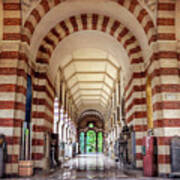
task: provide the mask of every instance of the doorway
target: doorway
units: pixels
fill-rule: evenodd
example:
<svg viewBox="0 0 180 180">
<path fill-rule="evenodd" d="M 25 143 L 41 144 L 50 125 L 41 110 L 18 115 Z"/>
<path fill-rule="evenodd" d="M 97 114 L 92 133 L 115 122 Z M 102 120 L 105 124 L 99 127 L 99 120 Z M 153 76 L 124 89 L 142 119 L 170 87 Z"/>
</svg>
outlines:
<svg viewBox="0 0 180 180">
<path fill-rule="evenodd" d="M 96 132 L 93 130 L 89 130 L 88 132 L 87 130 L 86 141 L 86 153 L 95 153 L 96 151 Z"/>
</svg>

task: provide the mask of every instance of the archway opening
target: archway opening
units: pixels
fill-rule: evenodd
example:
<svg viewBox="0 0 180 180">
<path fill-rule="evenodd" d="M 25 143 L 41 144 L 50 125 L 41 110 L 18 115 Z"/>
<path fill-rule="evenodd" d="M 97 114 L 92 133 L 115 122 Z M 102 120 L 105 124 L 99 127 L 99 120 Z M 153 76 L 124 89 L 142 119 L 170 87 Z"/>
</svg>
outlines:
<svg viewBox="0 0 180 180">
<path fill-rule="evenodd" d="M 117 129 L 120 128 L 123 113 L 120 109 L 122 102 L 122 96 L 125 96 L 126 105 L 125 109 L 126 113 L 127 125 L 136 124 L 134 118 L 137 113 L 137 109 L 135 106 L 140 102 L 136 98 L 137 95 L 141 99 L 144 89 L 137 92 L 134 87 L 140 88 L 145 81 L 140 82 L 140 78 L 144 78 L 144 64 L 142 44 L 138 40 L 136 33 L 129 27 L 117 18 L 90 12 L 86 14 L 79 13 L 64 19 L 60 19 L 48 30 L 37 48 L 36 55 L 33 59 L 35 62 L 47 67 L 47 74 L 52 82 L 57 81 L 58 88 L 56 93 L 61 92 L 61 85 L 63 85 L 63 89 L 59 99 L 63 106 L 67 117 L 63 117 L 66 122 L 64 133 L 64 140 L 67 146 L 71 145 L 71 133 L 70 120 L 77 124 L 77 130 L 81 132 L 78 136 L 80 144 L 80 153 L 100 152 L 105 151 L 103 147 L 103 137 L 110 136 L 113 156 L 114 156 L 114 145 L 118 138 L 118 133 Z M 86 111 L 93 108 L 102 113 L 104 122 L 100 129 L 96 128 L 99 120 L 92 120 L 93 113 L 91 112 L 85 117 L 80 117 L 81 112 Z M 85 125 L 79 123 L 82 119 L 86 119 Z M 86 124 L 93 122 L 95 126 L 90 127 Z M 108 141 L 106 146 L 109 147 Z"/>
</svg>

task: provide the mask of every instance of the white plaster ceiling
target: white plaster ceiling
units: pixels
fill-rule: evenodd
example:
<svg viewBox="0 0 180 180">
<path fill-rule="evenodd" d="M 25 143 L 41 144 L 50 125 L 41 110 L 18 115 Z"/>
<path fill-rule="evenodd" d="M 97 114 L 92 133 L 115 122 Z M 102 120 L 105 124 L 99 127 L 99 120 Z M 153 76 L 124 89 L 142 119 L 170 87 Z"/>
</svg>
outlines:
<svg viewBox="0 0 180 180">
<path fill-rule="evenodd" d="M 86 58 L 94 56 L 94 58 L 98 58 L 99 54 L 98 53 L 92 54 L 87 55 L 87 51 L 85 49 L 93 49 L 91 48 L 98 49 L 105 52 L 104 53 L 104 58 L 109 59 L 113 62 L 116 66 L 121 67 L 124 74 L 126 76 L 130 75 L 131 72 L 130 61 L 126 52 L 122 45 L 112 37 L 107 34 L 101 32 L 95 31 L 80 31 L 82 32 L 77 32 L 70 35 L 66 38 L 62 40 L 54 51 L 50 60 L 49 69 L 49 74 L 52 78 L 52 80 L 54 80 L 58 70 L 59 66 L 62 67 L 74 58 L 72 53 L 80 49 L 84 49 L 84 53 Z"/>
<path fill-rule="evenodd" d="M 63 72 L 65 80 L 71 95 L 77 107 L 80 105 L 91 104 L 91 105 L 98 104 L 103 107 L 106 108 L 107 105 L 112 93 L 116 81 L 118 76 L 119 66 L 110 59 L 108 59 L 108 55 L 106 52 L 96 49 L 80 49 L 73 52 L 73 59 L 69 62 L 62 66 L 61 68 Z"/>
</svg>

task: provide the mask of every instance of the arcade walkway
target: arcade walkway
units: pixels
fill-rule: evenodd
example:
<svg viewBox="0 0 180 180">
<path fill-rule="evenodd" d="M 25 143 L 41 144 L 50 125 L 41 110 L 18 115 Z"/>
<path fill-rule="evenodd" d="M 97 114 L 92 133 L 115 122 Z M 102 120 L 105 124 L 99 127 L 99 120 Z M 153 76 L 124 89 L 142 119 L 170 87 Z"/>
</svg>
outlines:
<svg viewBox="0 0 180 180">
<path fill-rule="evenodd" d="M 62 166 L 64 167 L 60 169 L 55 172 L 45 176 L 46 175 L 36 175 L 35 177 L 31 178 L 26 178 L 26 180 L 86 180 L 90 179 L 101 180 L 101 179 L 106 180 L 111 180 L 124 179 L 133 180 L 137 179 L 146 180 L 165 180 L 165 178 L 148 178 L 142 177 L 141 173 L 134 172 L 130 171 L 126 171 L 126 173 L 122 170 L 119 169 L 121 168 L 117 168 L 117 164 L 111 159 L 107 157 L 102 154 L 93 154 L 89 155 L 80 155 L 75 158 L 68 161 Z M 23 179 L 14 179 L 13 177 L 13 180 L 25 180 L 25 178 Z M 10 179 L 5 179 L 8 180 Z"/>
</svg>

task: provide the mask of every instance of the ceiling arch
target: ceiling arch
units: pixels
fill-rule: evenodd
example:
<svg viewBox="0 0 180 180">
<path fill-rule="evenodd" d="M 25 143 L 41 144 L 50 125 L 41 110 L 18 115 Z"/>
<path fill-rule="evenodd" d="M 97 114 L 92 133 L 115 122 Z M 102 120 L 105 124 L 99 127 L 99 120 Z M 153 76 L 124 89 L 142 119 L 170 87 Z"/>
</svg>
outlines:
<svg viewBox="0 0 180 180">
<path fill-rule="evenodd" d="M 89 123 L 94 123 L 97 128 L 103 128 L 104 126 L 104 116 L 101 114 L 102 113 L 94 109 L 88 109 L 84 111 L 79 115 L 79 116 L 77 120 L 78 126 L 80 129 L 89 128 L 87 127 Z"/>
<path fill-rule="evenodd" d="M 123 46 L 126 50 L 131 62 L 131 64 L 138 63 L 142 63 L 143 61 L 142 55 L 141 48 L 138 42 L 133 34 L 122 24 L 118 21 L 110 18 L 110 17 L 94 14 L 81 14 L 83 15 L 73 16 L 71 17 L 66 20 L 60 22 L 53 28 L 50 31 L 44 38 L 40 45 L 36 60 L 38 63 L 42 63 L 49 64 L 49 61 L 54 50 L 63 39 L 73 33 L 78 31 L 87 30 L 94 30 L 103 32 L 108 34 L 114 37 L 117 41 L 121 42 Z M 138 52 L 140 56 L 137 56 Z M 134 54 L 136 54 L 137 55 L 135 57 Z"/>
<path fill-rule="evenodd" d="M 94 109 L 87 109 L 87 110 L 82 112 L 79 117 L 79 119 L 84 118 L 87 116 L 92 115 L 97 116 L 99 119 L 104 120 L 104 118 L 102 114 L 100 114 L 102 113 Z"/>
<path fill-rule="evenodd" d="M 54 81 L 54 78 L 59 67 L 59 65 L 62 69 L 64 67 L 71 62 L 72 59 L 77 58 L 81 58 L 79 57 L 74 57 L 74 52 L 81 51 L 85 52 L 85 54 L 87 54 L 86 49 L 92 49 L 93 53 L 91 53 L 91 55 L 95 52 L 98 51 L 93 57 L 89 55 L 89 57 L 83 57 L 86 58 L 90 58 L 98 57 L 99 51 L 102 51 L 99 53 L 104 55 L 99 57 L 102 58 L 111 60 L 114 64 L 120 68 L 121 68 L 122 73 L 127 77 L 130 73 L 129 71 L 131 71 L 129 58 L 126 51 L 125 50 L 122 45 L 122 44 L 117 41 L 115 41 L 113 37 L 109 35 L 99 31 L 92 31 L 86 30 L 88 31 L 82 31 L 74 33 L 73 33 L 62 40 L 54 50 L 52 54 L 51 59 L 49 65 L 49 74 L 52 78 L 52 81 Z M 68 45 L 70 44 L 71 46 Z"/>
<path fill-rule="evenodd" d="M 149 44 L 153 38 L 153 24 L 148 14 L 138 3 L 137 1 L 125 0 L 119 0 L 118 2 L 121 6 L 117 6 L 117 1 L 110 1 L 106 0 L 101 2 L 106 2 L 103 6 L 103 13 L 102 11 L 98 0 L 97 7 L 93 5 L 96 0 L 89 2 L 85 0 L 82 2 L 81 0 L 73 1 L 68 0 L 63 3 L 60 3 L 51 10 L 47 8 L 46 1 L 43 0 L 40 9 L 36 9 L 35 15 L 38 11 L 42 16 L 43 14 L 42 18 L 39 18 L 37 25 L 35 16 L 28 19 L 33 23 L 25 23 L 24 34 L 24 40 L 31 44 L 30 48 L 33 53 L 35 58 L 37 50 L 38 51 L 37 62 L 42 63 L 48 63 L 56 49 L 63 40 L 71 34 L 82 31 L 100 31 L 107 35 L 108 34 L 110 35 L 118 41 L 120 41 L 123 47 L 128 55 L 130 60 L 129 63 L 134 65 L 138 67 L 140 63 L 143 64 L 142 52 L 147 52 L 145 51 L 149 48 Z M 72 4 L 75 3 L 79 8 L 72 9 Z M 81 7 L 85 2 L 87 7 L 85 9 Z M 53 3 L 56 3 L 55 1 L 51 1 L 52 4 L 49 6 L 53 7 Z M 103 14 L 107 14 L 109 16 L 101 15 Z M 41 40 L 43 40 L 43 42 L 40 46 Z M 52 31 L 48 32 L 52 27 Z M 69 5 L 69 10 L 66 9 Z M 55 24 L 58 24 L 56 29 Z M 140 50 L 142 46 L 143 51 Z M 124 24 L 128 27 L 122 25 Z M 78 11 L 80 10 L 85 12 Z M 43 15 L 44 10 L 45 14 Z M 110 4 L 106 4 L 107 2 Z M 63 9 L 63 7 L 67 7 Z M 124 7 L 128 7 L 128 9 Z M 52 15 L 54 12 L 54 16 Z M 50 21 L 48 21 L 48 17 Z M 86 107 L 90 107 L 89 105 Z"/>
<path fill-rule="evenodd" d="M 112 38 L 121 43 L 127 54 L 129 58 L 129 64 L 136 64 L 136 68 L 143 64 L 143 59 L 140 45 L 133 34 L 122 24 L 120 22 L 109 17 L 96 14 L 81 14 L 83 15 L 73 16 L 60 22 L 46 35 L 41 43 L 37 56 L 36 62 L 43 64 L 49 64 L 52 59 L 51 58 L 56 48 L 60 43 L 62 41 L 71 34 L 78 32 L 94 31 L 98 31 L 102 32 L 107 35 L 108 33 Z M 77 89 L 77 94 L 74 94 L 71 89 L 71 94 L 73 94 L 73 99 L 77 106 L 84 105 L 84 102 L 91 104 L 99 104 L 105 108 L 107 107 L 110 97 L 110 96 L 113 91 L 117 77 L 117 71 L 113 70 L 110 72 L 115 72 L 115 76 L 111 76 L 106 69 L 105 65 L 103 65 L 104 68 L 102 73 L 106 76 L 97 78 L 98 80 L 103 82 L 103 84 L 110 84 L 110 91 L 107 96 L 103 95 L 104 91 L 108 89 L 107 86 L 104 90 L 101 86 L 101 90 L 93 93 L 92 92 L 87 94 L 87 90 L 82 92 L 81 88 Z M 80 70 L 74 70 L 75 74 L 71 74 L 71 76 L 65 79 L 68 83 L 73 77 L 73 80 L 70 86 L 72 86 L 74 82 L 81 82 L 81 77 L 74 75 L 81 73 L 83 77 L 88 73 L 92 73 L 95 78 L 100 73 L 91 72 L 93 71 L 88 69 L 86 72 Z M 89 75 L 85 79 L 85 81 L 92 81 L 94 78 L 90 78 Z M 59 65 L 54 62 L 55 66 Z M 92 65 L 89 63 L 88 67 Z M 132 70 L 131 74 L 134 72 Z M 58 56 L 60 58 L 59 61 L 62 59 Z M 76 79 L 80 79 L 79 81 Z"/>
<path fill-rule="evenodd" d="M 90 13 L 88 14 L 95 13 L 104 14 L 120 21 L 132 31 L 133 31 L 135 35 L 139 41 L 144 54 L 147 52 L 148 42 L 152 42 L 154 35 L 154 27 L 153 22 L 149 14 L 147 9 L 146 9 L 136 0 L 95 0 L 91 1 L 87 0 L 75 0 L 77 1 L 67 0 L 64 1 L 56 0 L 49 1 L 45 0 L 41 0 L 37 7 L 33 9 L 30 15 L 27 19 L 24 25 L 24 40 L 30 44 L 31 41 L 31 48 L 32 52 L 36 52 L 37 49 L 42 39 L 46 34 L 57 22 L 67 18 L 74 15 L 85 13 Z"/>
</svg>

